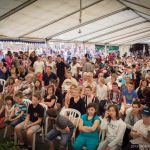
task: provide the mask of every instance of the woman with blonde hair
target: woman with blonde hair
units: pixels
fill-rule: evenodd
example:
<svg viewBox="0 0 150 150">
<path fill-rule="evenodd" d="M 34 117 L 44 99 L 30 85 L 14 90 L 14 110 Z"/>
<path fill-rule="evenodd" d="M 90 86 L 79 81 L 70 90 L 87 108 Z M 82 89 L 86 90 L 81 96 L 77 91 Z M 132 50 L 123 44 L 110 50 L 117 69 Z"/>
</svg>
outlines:
<svg viewBox="0 0 150 150">
<path fill-rule="evenodd" d="M 77 86 L 75 85 L 71 85 L 69 90 L 68 91 L 65 96 L 65 108 L 69 108 L 68 107 L 70 103 L 70 98 L 73 96 L 72 93 L 75 88 L 77 88 Z"/>
<path fill-rule="evenodd" d="M 80 96 L 81 92 L 79 88 L 74 88 L 72 92 L 72 97 L 70 99 L 70 103 L 68 107 L 68 108 L 72 108 L 77 110 L 82 114 L 86 113 L 85 112 L 85 104 L 83 100 L 83 98 L 82 100 Z"/>
</svg>

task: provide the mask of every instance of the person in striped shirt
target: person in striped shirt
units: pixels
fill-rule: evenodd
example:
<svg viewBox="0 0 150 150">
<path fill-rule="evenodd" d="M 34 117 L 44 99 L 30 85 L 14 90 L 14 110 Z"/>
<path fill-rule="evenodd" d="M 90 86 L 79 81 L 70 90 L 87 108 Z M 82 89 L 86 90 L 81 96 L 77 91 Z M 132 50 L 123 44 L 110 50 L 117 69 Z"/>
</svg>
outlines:
<svg viewBox="0 0 150 150">
<path fill-rule="evenodd" d="M 23 93 L 20 91 L 18 91 L 14 96 L 15 103 L 14 105 L 14 109 L 11 113 L 8 120 L 7 125 L 9 125 L 9 127 L 14 127 L 20 123 L 25 120 L 26 116 L 27 107 L 23 102 Z"/>
</svg>

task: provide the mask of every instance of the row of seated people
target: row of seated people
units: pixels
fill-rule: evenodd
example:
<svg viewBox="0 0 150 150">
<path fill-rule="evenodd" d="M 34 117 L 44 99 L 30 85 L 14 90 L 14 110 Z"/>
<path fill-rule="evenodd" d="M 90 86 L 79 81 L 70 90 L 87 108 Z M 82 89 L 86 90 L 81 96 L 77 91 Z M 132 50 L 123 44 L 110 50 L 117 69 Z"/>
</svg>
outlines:
<svg viewBox="0 0 150 150">
<path fill-rule="evenodd" d="M 7 81 L 6 87 L 5 87 L 3 95 L 5 96 L 8 95 L 13 96 L 18 90 L 22 91 L 25 98 L 30 99 L 31 99 L 33 93 L 39 93 L 43 99 L 43 103 L 47 104 L 49 108 L 53 107 L 56 101 L 60 108 L 64 102 L 65 107 L 67 107 L 72 104 L 73 99 L 72 101 L 71 97 L 76 97 L 77 100 L 80 97 L 85 100 L 87 104 L 93 100 L 93 99 L 97 101 L 101 102 L 102 105 L 105 105 L 106 101 L 109 101 L 109 103 L 114 103 L 121 106 L 123 102 L 122 112 L 123 110 L 124 112 L 126 108 L 130 107 L 130 106 L 134 100 L 138 99 L 141 103 L 145 103 L 144 99 L 145 99 L 143 92 L 148 86 L 148 82 L 149 83 L 146 79 L 142 79 L 138 88 L 135 91 L 134 85 L 129 76 L 125 76 L 124 81 L 125 79 L 125 84 L 123 84 L 120 88 L 117 82 L 115 77 L 112 75 L 111 77 L 111 81 L 106 84 L 104 77 L 100 75 L 97 82 L 95 81 L 89 82 L 91 81 L 84 81 L 82 85 L 79 85 L 75 83 L 70 83 L 71 79 L 66 79 L 62 85 L 62 89 L 60 89 L 57 85 L 56 80 L 50 80 L 50 84 L 54 84 L 56 88 L 55 93 L 54 91 L 54 87 L 52 86 L 43 86 L 42 81 L 36 78 L 34 82 L 33 81 L 33 74 L 28 74 L 25 79 L 25 81 L 19 81 L 18 79 L 14 80 L 14 79 L 10 77 Z M 71 76 L 71 72 L 67 72 L 67 76 Z M 89 73 L 90 77 L 91 79 L 92 77 L 92 73 Z M 74 89 L 78 89 L 75 93 Z M 77 87 L 80 86 L 80 89 Z M 49 67 L 46 69 L 50 69 Z M 79 104 L 80 106 L 83 104 Z M 85 112 L 81 112 L 82 114 Z"/>
<path fill-rule="evenodd" d="M 127 139 L 131 141 L 126 149 L 130 149 L 131 147 L 138 148 L 143 146 L 148 148 L 150 140 L 149 136 L 150 124 L 150 110 L 148 106 L 141 107 L 140 102 L 134 101 L 130 108 L 126 112 L 126 117 L 124 121 L 120 118 L 119 105 L 115 104 L 107 104 L 105 113 L 103 116 L 99 116 L 100 112 L 99 113 L 98 103 L 94 102 L 83 106 L 87 106 L 81 109 L 82 115 L 78 127 L 79 133 L 73 145 L 73 149 L 80 149 L 84 146 L 92 150 L 97 149 L 101 150 L 105 149 L 109 150 L 110 149 L 118 149 L 122 146 L 123 138 Z M 5 108 L 5 125 L 11 129 L 15 129 L 15 131 L 19 140 L 19 144 L 21 147 L 24 145 L 24 141 L 21 132 L 22 129 L 26 131 L 28 140 L 29 148 L 31 148 L 32 143 L 33 133 L 41 127 L 44 117 L 44 108 L 38 103 L 42 102 L 41 95 L 35 93 L 32 97 L 32 104 L 30 104 L 28 108 L 23 101 L 23 93 L 19 91 L 14 95 L 15 105 L 12 96 L 7 96 L 5 99 L 6 103 Z M 55 107 L 51 108 L 47 111 L 47 114 L 51 119 L 55 121 L 55 125 L 53 129 L 49 131 L 46 137 L 50 144 L 50 149 L 54 149 L 53 146 L 53 141 L 59 134 L 62 137 L 60 143 L 60 149 L 65 149 L 68 141 L 71 139 L 73 132 L 74 127 L 73 123 L 66 118 L 59 114 L 58 115 L 57 111 Z M 107 130 L 106 138 L 104 142 L 99 141 L 99 126 L 101 130 Z M 126 136 L 126 133 L 130 133 L 131 137 Z M 77 109 L 74 104 L 71 108 Z M 78 88 L 73 91 L 78 92 Z M 73 98 L 76 100 L 76 97 Z"/>
</svg>

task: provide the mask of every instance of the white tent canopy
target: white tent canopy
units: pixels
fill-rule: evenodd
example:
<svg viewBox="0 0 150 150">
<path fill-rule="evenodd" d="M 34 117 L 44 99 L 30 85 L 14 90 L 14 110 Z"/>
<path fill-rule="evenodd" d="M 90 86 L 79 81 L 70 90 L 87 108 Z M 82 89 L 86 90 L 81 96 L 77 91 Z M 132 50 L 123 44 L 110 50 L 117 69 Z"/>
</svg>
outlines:
<svg viewBox="0 0 150 150">
<path fill-rule="evenodd" d="M 12 0 L 0 0 L 0 39 L 19 39 L 45 41 L 57 41 L 80 42 L 94 43 L 105 44 L 133 44 L 139 42 L 146 43 L 150 43 L 150 0 L 82 0 L 82 21 L 79 25 L 80 7 L 80 0 L 18 0 L 20 1 Z M 79 34 L 79 28 L 81 32 Z"/>
</svg>

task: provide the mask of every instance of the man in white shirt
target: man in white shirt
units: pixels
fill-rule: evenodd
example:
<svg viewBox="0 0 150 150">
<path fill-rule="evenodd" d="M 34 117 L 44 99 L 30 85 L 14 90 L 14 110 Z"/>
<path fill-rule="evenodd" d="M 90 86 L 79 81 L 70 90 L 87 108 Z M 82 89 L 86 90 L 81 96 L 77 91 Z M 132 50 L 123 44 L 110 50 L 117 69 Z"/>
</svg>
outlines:
<svg viewBox="0 0 150 150">
<path fill-rule="evenodd" d="M 48 59 L 46 63 L 46 66 L 50 66 L 52 68 L 52 72 L 55 73 L 56 73 L 56 63 L 53 61 L 51 56 L 47 56 L 49 57 L 46 59 Z"/>
<path fill-rule="evenodd" d="M 44 70 L 45 64 L 44 66 L 44 62 L 41 60 L 41 56 L 38 56 L 37 62 L 36 60 L 34 64 L 35 65 L 33 65 L 35 73 L 35 74 L 40 73 L 42 74 Z"/>
<path fill-rule="evenodd" d="M 70 66 L 71 68 L 71 72 L 73 77 L 76 78 L 77 78 L 79 73 L 80 65 L 81 64 L 77 63 L 77 59 L 78 58 L 74 57 L 72 58 L 72 62 Z"/>
<path fill-rule="evenodd" d="M 150 108 L 144 108 L 142 111 L 142 119 L 136 122 L 134 125 L 130 134 L 133 139 L 129 142 L 131 142 L 128 147 L 128 149 L 150 149 Z"/>
</svg>

